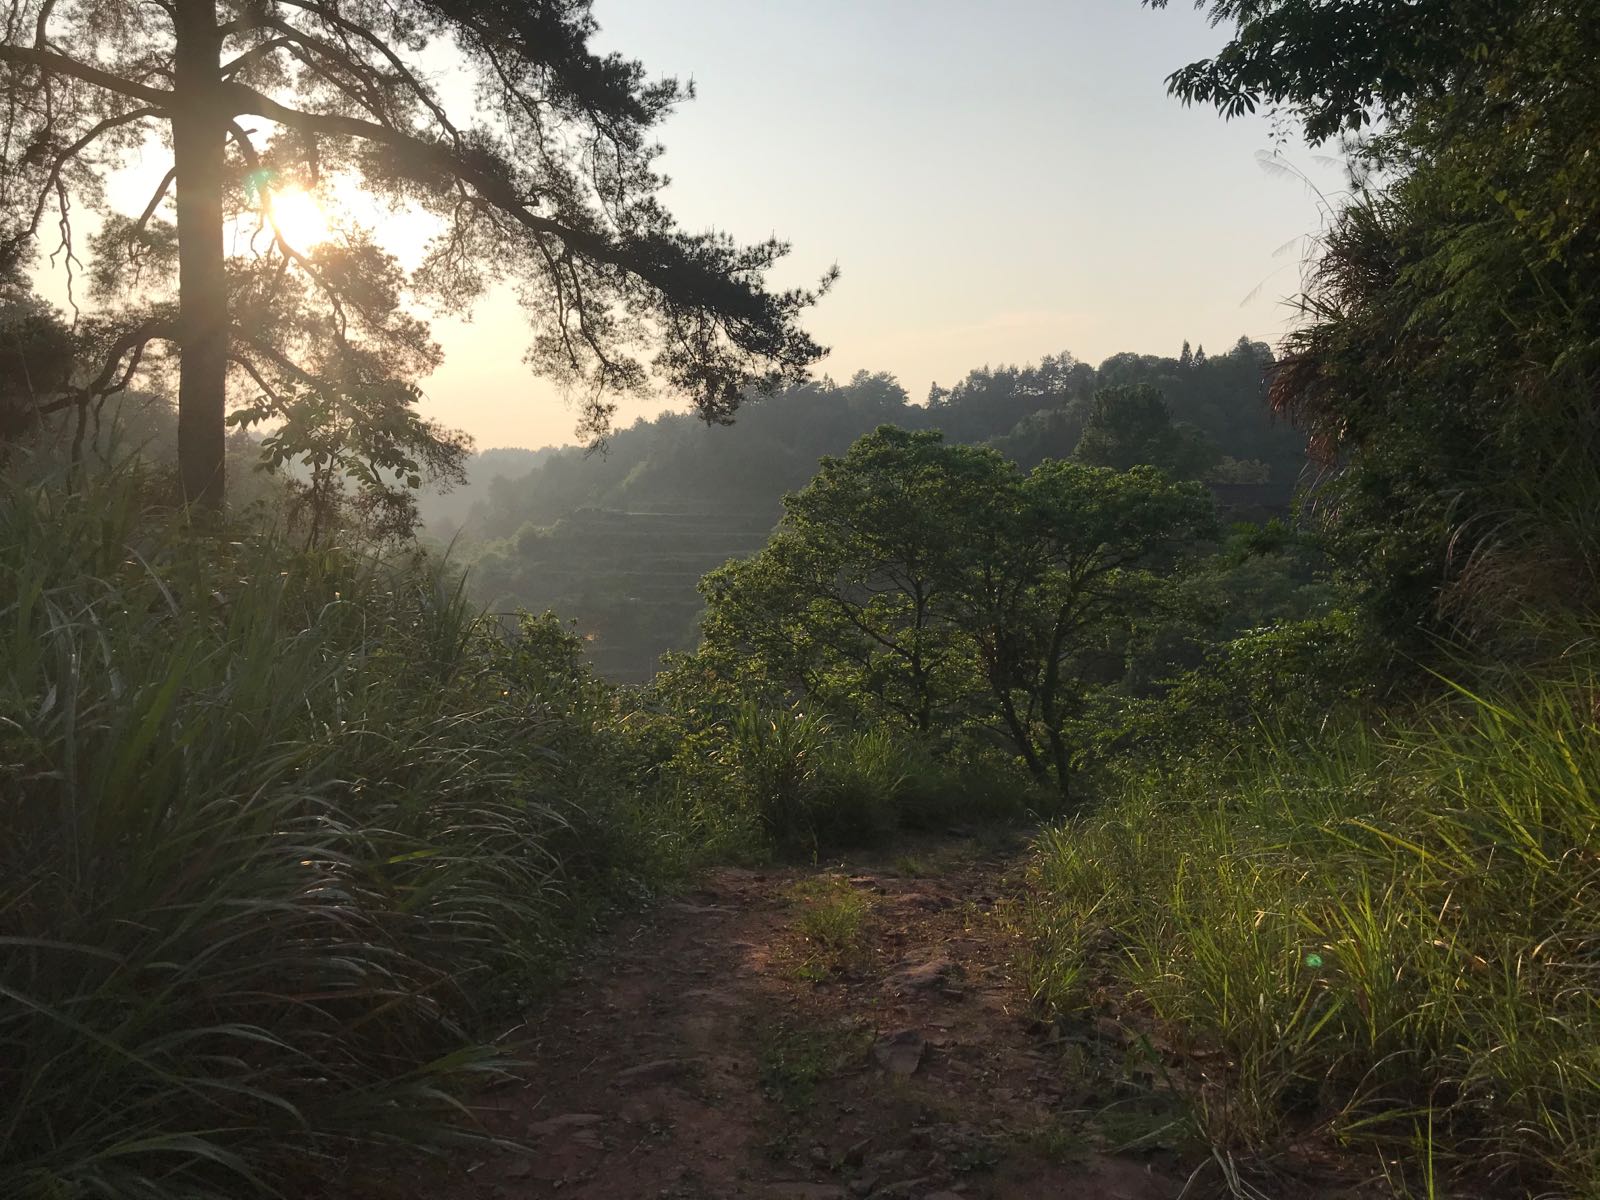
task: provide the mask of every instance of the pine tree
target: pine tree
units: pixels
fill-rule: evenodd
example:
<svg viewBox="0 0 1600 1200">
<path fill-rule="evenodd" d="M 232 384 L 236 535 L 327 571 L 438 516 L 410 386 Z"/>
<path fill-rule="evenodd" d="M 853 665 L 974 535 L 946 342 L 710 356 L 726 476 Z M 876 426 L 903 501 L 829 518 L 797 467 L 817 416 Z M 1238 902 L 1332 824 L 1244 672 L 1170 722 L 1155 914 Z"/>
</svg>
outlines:
<svg viewBox="0 0 1600 1200">
<path fill-rule="evenodd" d="M 535 328 L 529 358 L 584 399 L 587 429 L 604 432 L 619 391 L 642 388 L 653 373 L 689 395 L 707 420 L 727 419 L 745 389 L 798 376 L 822 351 L 796 324 L 818 290 L 767 291 L 763 279 L 787 247 L 775 240 L 742 247 L 723 234 L 683 232 L 660 204 L 654 128 L 689 90 L 672 80 L 649 80 L 639 63 L 589 50 L 596 26 L 587 0 L 156 0 L 10 0 L 0 63 L 6 111 L 0 155 L 0 273 L 20 260 L 45 228 L 58 229 L 67 260 L 75 263 L 74 214 L 86 208 L 100 217 L 90 274 L 120 326 L 84 377 L 117 381 L 169 348 L 178 352 L 179 468 L 188 501 L 220 505 L 229 383 L 276 403 L 378 388 L 400 397 L 439 357 L 409 298 L 459 313 L 493 281 L 515 289 Z M 327 179 L 355 182 L 378 201 L 431 214 L 439 230 L 419 271 L 404 273 L 382 243 L 361 236 L 313 252 L 283 236 L 272 205 L 292 189 L 327 192 Z M 135 160 L 160 161 L 167 167 L 145 205 L 118 212 L 103 185 L 108 174 Z M 227 247 L 254 233 L 257 250 L 231 256 Z"/>
</svg>

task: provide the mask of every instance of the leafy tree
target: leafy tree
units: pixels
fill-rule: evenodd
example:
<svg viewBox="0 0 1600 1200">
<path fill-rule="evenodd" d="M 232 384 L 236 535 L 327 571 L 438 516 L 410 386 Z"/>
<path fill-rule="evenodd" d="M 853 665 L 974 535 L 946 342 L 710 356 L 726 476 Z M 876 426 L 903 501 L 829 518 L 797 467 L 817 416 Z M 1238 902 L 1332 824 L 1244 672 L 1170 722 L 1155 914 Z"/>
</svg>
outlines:
<svg viewBox="0 0 1600 1200">
<path fill-rule="evenodd" d="M 1094 382 L 1096 390 L 1119 385 L 1131 385 L 1150 381 L 1164 373 L 1169 368 L 1175 368 L 1177 361 L 1159 356 L 1120 351 L 1104 360 L 1095 371 Z"/>
<path fill-rule="evenodd" d="M 1179 478 L 1198 478 L 1220 458 L 1216 446 L 1192 426 L 1174 425 L 1166 400 L 1153 384 L 1107 387 L 1096 394 L 1093 407 L 1074 455 L 1081 462 L 1123 471 L 1140 464 L 1153 466 Z"/>
<path fill-rule="evenodd" d="M 1066 799 L 1083 756 L 1083 738 L 1074 744 L 1070 728 L 1082 715 L 1092 689 L 1121 677 L 1121 655 L 1105 653 L 1134 619 L 1158 606 L 1168 569 L 1216 530 L 1213 503 L 1200 485 L 1175 483 L 1149 465 L 1122 471 L 1062 461 L 1046 461 L 1018 483 L 1001 520 L 988 519 L 990 535 L 969 566 L 960 589 L 961 625 L 973 635 L 994 705 L 1015 748 L 1035 777 L 1052 781 Z"/>
<path fill-rule="evenodd" d="M 1236 40 L 1208 67 L 1178 73 L 1173 86 L 1193 100 L 1256 94 L 1300 111 L 1314 140 L 1380 111 L 1389 122 L 1361 148 L 1362 159 L 1391 167 L 1336 216 L 1302 300 L 1309 319 L 1288 341 L 1272 385 L 1272 402 L 1307 428 L 1325 476 L 1313 504 L 1330 531 L 1330 549 L 1392 637 L 1478 636 L 1528 628 L 1522 616 L 1594 611 L 1600 589 L 1600 422 L 1594 402 L 1600 384 L 1600 168 L 1600 29 L 1590 5 L 1569 0 L 1527 5 L 1486 0 L 1364 0 L 1332 6 L 1273 1 L 1264 5 L 1222 4 L 1212 11 L 1237 23 Z"/>
<path fill-rule="evenodd" d="M 1166 570 L 1213 527 L 1212 503 L 1200 485 L 1173 483 L 1149 466 L 1126 472 L 1049 460 L 1025 477 L 991 449 L 946 444 L 938 432 L 911 432 L 885 427 L 861 438 L 842 459 L 827 459 L 813 484 L 787 499 L 784 521 L 762 552 L 710 575 L 702 585 L 709 602 L 699 663 L 766 700 L 797 694 L 856 719 L 888 715 L 922 738 L 949 738 L 974 725 L 993 729 L 1037 777 L 1068 795 L 1084 754 L 1074 729 L 1092 689 L 1116 682 L 1122 674 L 1117 632 L 1156 602 Z"/>
<path fill-rule="evenodd" d="M 707 596 L 706 641 L 727 655 L 839 710 L 859 710 L 864 700 L 923 735 L 948 726 L 969 701 L 973 683 L 969 648 L 955 620 L 957 593 L 980 526 L 1015 478 L 1014 469 L 995 451 L 945 443 L 941 434 L 884 427 L 859 439 L 842 458 L 825 458 L 810 485 L 785 499 L 786 516 L 762 553 L 709 575 L 701 587 Z"/>
<path fill-rule="evenodd" d="M 0 79 L 7 102 L 0 200 L 0 268 L 16 264 L 53 214 L 69 261 L 75 261 L 72 213 L 85 207 L 102 217 L 93 247 L 97 288 L 114 326 L 89 377 L 110 382 L 154 361 L 161 347 L 177 351 L 182 492 L 192 502 L 220 504 L 229 380 L 277 402 L 306 392 L 397 396 L 438 360 L 425 325 L 398 299 L 406 294 L 451 312 L 466 308 L 492 281 L 514 286 L 536 328 L 529 359 L 583 396 L 586 429 L 603 431 L 618 391 L 645 387 L 651 369 L 688 394 L 706 419 L 726 420 L 748 384 L 766 387 L 801 371 L 821 353 L 795 322 L 816 292 L 766 290 L 763 277 L 785 248 L 775 240 L 744 248 L 722 235 L 684 233 L 661 205 L 653 130 L 688 90 L 671 80 L 649 81 L 638 63 L 588 49 L 596 26 L 587 0 L 466 3 L 459 0 L 179 0 L 138 6 L 118 0 L 8 0 Z M 279 207 L 298 189 L 332 201 L 344 181 L 356 181 L 382 205 L 429 214 L 439 225 L 420 270 L 405 274 L 370 230 L 349 228 L 336 243 L 299 246 Z M 145 206 L 117 212 L 104 186 L 107 173 L 136 159 L 151 162 L 167 146 L 167 167 Z M 443 54 L 453 66 L 445 83 L 429 65 Z M 228 230 L 255 248 L 230 256 Z"/>
<path fill-rule="evenodd" d="M 1423 104 L 1436 104 L 1469 93 L 1511 39 L 1508 32 L 1533 10 L 1566 7 L 1526 3 L 1522 0 L 1351 0 L 1333 5 L 1314 0 L 1195 0 L 1195 6 L 1208 12 L 1214 24 L 1233 24 L 1236 35 L 1214 58 L 1191 63 L 1168 78 L 1171 91 L 1186 101 L 1211 104 L 1230 117 L 1254 111 L 1263 103 L 1287 108 L 1302 119 L 1314 144 L 1346 130 L 1360 130 L 1379 116 L 1392 121 L 1409 119 Z M 1165 8 L 1169 0 L 1145 0 L 1152 7 Z"/>
<path fill-rule="evenodd" d="M 234 412 L 229 422 L 244 426 L 277 418 L 278 423 L 261 442 L 261 466 L 280 471 L 292 463 L 302 463 L 306 479 L 289 478 L 289 518 L 306 530 L 308 545 L 318 545 L 350 518 L 374 541 L 398 540 L 411 536 L 418 523 L 416 495 L 424 480 L 456 482 L 465 478 L 460 464 L 464 445 L 454 436 L 420 417 L 414 409 L 415 390 L 394 391 L 367 387 L 336 392 L 307 390 L 259 400 Z"/>
<path fill-rule="evenodd" d="M 1168 694 L 1181 674 L 1199 669 L 1228 642 L 1256 630 L 1324 617 L 1346 599 L 1332 583 L 1315 534 L 1274 519 L 1263 524 L 1237 523 L 1230 528 L 1216 553 L 1200 559 L 1162 596 L 1163 606 L 1138 628 L 1130 645 L 1122 689 L 1132 701 L 1155 700 Z"/>
<path fill-rule="evenodd" d="M 42 419 L 65 405 L 53 403 L 57 395 L 69 389 L 77 348 L 75 339 L 59 313 L 35 295 L 25 275 L 16 268 L 0 274 L 0 448 L 19 439 Z"/>
<path fill-rule="evenodd" d="M 1031 469 L 1048 458 L 1069 458 L 1076 450 L 1093 413 L 1093 402 L 1085 397 L 1074 399 L 1063 407 L 1042 409 L 1026 417 L 1004 436 L 989 439 L 985 444 L 994 448 L 1025 469 Z"/>
<path fill-rule="evenodd" d="M 1030 415 L 1041 410 L 1063 407 L 1093 390 L 1095 370 L 1066 351 L 1025 367 L 1007 366 L 974 370 L 963 380 L 950 388 L 931 387 L 927 407 L 929 422 L 955 441 L 978 441 L 1006 433 Z"/>
</svg>

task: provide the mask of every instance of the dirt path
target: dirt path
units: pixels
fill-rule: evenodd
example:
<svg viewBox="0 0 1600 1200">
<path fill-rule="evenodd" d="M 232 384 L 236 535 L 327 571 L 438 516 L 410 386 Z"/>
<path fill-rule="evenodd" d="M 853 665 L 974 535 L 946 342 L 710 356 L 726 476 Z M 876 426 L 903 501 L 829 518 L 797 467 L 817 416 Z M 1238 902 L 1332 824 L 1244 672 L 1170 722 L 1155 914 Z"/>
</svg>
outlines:
<svg viewBox="0 0 1600 1200">
<path fill-rule="evenodd" d="M 1114 1028 L 1065 1037 L 1032 1021 L 1015 965 L 1019 943 L 1012 926 L 1020 845 L 968 839 L 923 843 L 886 856 L 809 869 L 723 870 L 707 878 L 699 890 L 626 922 L 601 944 L 534 1027 L 526 1085 L 503 1088 L 484 1099 L 485 1123 L 527 1149 L 476 1153 L 412 1192 L 453 1200 L 643 1200 L 847 1200 L 852 1197 L 1154 1200 L 1178 1195 L 1183 1181 L 1161 1144 L 1172 1117 L 1155 1095 L 1108 1093 L 1102 1064 L 1128 1055 Z"/>
</svg>

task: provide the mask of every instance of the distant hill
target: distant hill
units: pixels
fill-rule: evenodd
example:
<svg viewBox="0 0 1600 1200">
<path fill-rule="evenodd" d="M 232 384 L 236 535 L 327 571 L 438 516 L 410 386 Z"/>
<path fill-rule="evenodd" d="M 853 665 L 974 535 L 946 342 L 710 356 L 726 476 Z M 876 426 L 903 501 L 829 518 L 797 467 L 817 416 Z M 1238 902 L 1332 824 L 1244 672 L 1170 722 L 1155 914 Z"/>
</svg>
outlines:
<svg viewBox="0 0 1600 1200">
<path fill-rule="evenodd" d="M 466 464 L 467 483 L 445 492 L 429 486 L 418 495 L 418 507 L 425 535 L 447 543 L 460 531 L 473 505 L 479 501 L 496 480 L 524 476 L 557 451 L 554 446 L 536 450 L 517 448 L 492 448 L 472 455 Z"/>
<path fill-rule="evenodd" d="M 1096 368 L 1063 353 L 1029 366 L 977 369 L 951 388 L 934 387 L 926 404 L 914 404 L 892 376 L 862 372 L 843 385 L 824 380 L 748 402 L 731 426 L 707 426 L 690 416 L 670 414 L 617 431 L 603 450 L 488 451 L 473 461 L 471 487 L 426 503 L 429 533 L 450 536 L 461 530 L 457 553 L 471 564 L 475 597 L 496 610 L 551 608 L 577 623 L 598 669 L 617 680 L 648 680 L 665 650 L 694 647 L 701 604 L 695 584 L 712 567 L 758 550 L 780 517 L 782 496 L 808 483 L 821 456 L 843 453 L 856 438 L 882 424 L 943 429 L 952 440 L 991 444 L 1025 467 L 1074 452 L 1101 387 L 1149 384 L 1163 396 L 1172 422 L 1216 452 L 1208 476 L 1225 512 L 1241 520 L 1286 514 L 1304 458 L 1302 440 L 1265 410 L 1265 385 L 1273 360 L 1268 346 L 1242 338 L 1225 355 L 1118 355 Z"/>
</svg>

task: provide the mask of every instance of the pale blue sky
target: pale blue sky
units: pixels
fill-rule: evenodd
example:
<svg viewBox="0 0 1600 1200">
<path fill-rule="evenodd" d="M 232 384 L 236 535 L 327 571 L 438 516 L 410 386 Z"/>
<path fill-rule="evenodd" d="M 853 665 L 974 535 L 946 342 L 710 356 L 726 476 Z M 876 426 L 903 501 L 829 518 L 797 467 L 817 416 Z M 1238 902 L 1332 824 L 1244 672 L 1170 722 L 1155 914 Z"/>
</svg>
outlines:
<svg viewBox="0 0 1600 1200">
<path fill-rule="evenodd" d="M 952 383 L 972 367 L 1027 360 L 1066 349 L 1093 363 L 1118 350 L 1175 353 L 1185 337 L 1221 349 L 1243 334 L 1275 342 L 1291 314 L 1283 303 L 1298 282 L 1298 249 L 1274 253 L 1319 227 L 1318 201 L 1302 184 L 1264 171 L 1256 156 L 1273 147 L 1273 129 L 1263 117 L 1227 123 L 1209 109 L 1187 109 L 1165 93 L 1165 75 L 1222 44 L 1223 35 L 1185 5 L 1154 12 L 1126 0 L 595 0 L 602 45 L 642 59 L 652 72 L 695 79 L 700 94 L 662 129 L 671 206 L 688 227 L 718 226 L 748 240 L 774 232 L 794 243 L 782 282 L 807 282 L 837 261 L 843 277 L 808 325 L 834 351 L 819 370 L 843 379 L 859 368 L 893 371 L 918 400 L 933 382 Z M 507 352 L 511 313 L 494 304 L 468 329 L 440 327 L 452 359 L 427 386 L 430 411 L 492 445 L 568 440 L 573 414 Z M 1341 177 L 1291 140 L 1288 159 L 1334 190 Z M 626 405 L 625 418 L 663 404 Z"/>
</svg>

